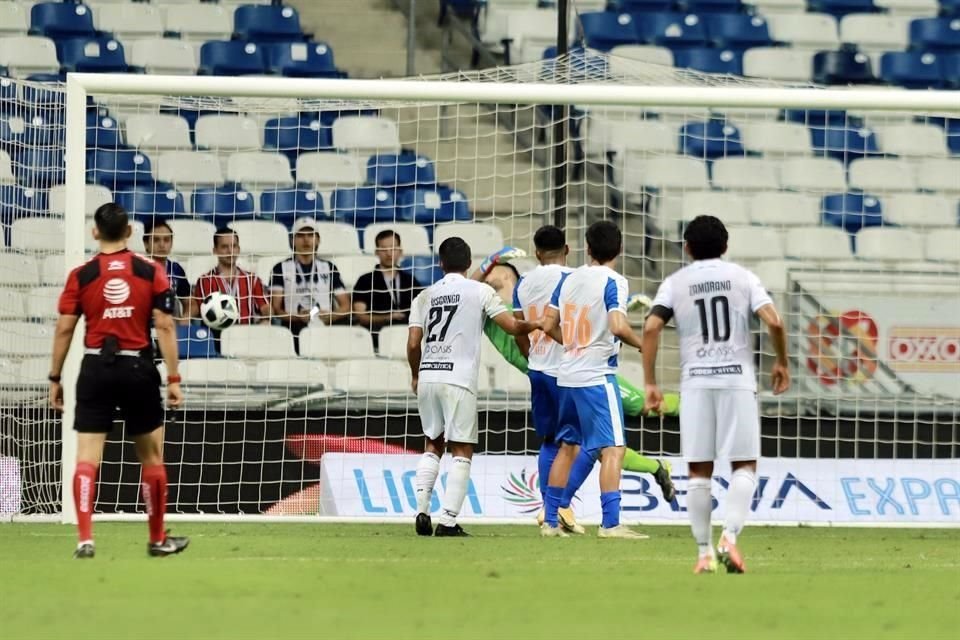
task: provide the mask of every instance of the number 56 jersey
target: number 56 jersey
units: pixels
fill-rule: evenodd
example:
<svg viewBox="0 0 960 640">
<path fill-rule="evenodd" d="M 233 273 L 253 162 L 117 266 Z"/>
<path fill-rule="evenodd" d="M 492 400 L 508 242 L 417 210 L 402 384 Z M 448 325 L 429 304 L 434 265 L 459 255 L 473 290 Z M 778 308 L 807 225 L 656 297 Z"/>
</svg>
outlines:
<svg viewBox="0 0 960 640">
<path fill-rule="evenodd" d="M 758 277 L 750 271 L 736 264 L 718 259 L 697 261 L 677 271 L 663 281 L 653 302 L 654 308 L 660 306 L 670 310 L 675 321 L 680 344 L 681 370 L 681 392 L 686 389 L 739 389 L 756 390 L 756 378 L 750 326 L 751 315 L 772 301 Z"/>
<path fill-rule="evenodd" d="M 418 295 L 412 303 L 409 324 L 423 328 L 422 354 L 419 372 L 420 382 L 451 384 L 465 388 L 475 394 L 477 390 L 477 384 L 483 328 L 486 318 L 492 318 L 508 310 L 493 289 L 487 284 L 468 279 L 459 274 L 450 273 Z"/>
</svg>

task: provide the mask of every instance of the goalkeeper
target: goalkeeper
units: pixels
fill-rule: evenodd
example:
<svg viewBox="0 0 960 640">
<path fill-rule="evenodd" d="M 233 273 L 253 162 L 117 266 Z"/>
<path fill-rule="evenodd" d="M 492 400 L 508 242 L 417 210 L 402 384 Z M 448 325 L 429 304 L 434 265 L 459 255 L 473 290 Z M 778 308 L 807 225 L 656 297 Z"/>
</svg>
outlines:
<svg viewBox="0 0 960 640">
<path fill-rule="evenodd" d="M 484 281 L 495 289 L 508 307 L 512 307 L 520 277 L 517 270 L 509 261 L 526 256 L 522 250 L 506 247 L 486 258 L 472 275 L 472 279 Z M 574 460 L 564 494 L 560 500 L 560 521 L 568 531 L 582 532 L 582 527 L 576 524 L 569 506 L 572 498 L 592 471 L 595 461 L 586 451 L 581 449 Z M 673 501 L 675 491 L 670 477 L 671 469 L 669 463 L 645 457 L 634 450 L 627 448 L 623 466 L 624 470 L 653 474 L 666 500 Z M 529 344 L 521 341 L 527 348 L 522 350 L 516 339 L 488 321 L 484 327 L 485 335 L 505 360 L 522 372 L 528 375 L 528 362 Z M 635 416 L 644 414 L 644 393 L 619 374 L 617 380 L 625 415 Z M 539 455 L 538 474 L 541 493 L 544 498 L 550 469 L 561 448 L 560 444 L 544 439 Z M 537 250 L 538 258 L 541 264 L 565 264 L 566 251 L 543 251 Z M 678 415 L 679 397 L 675 394 L 665 394 L 663 414 Z M 649 307 L 650 302 L 647 296 L 638 293 L 628 300 L 628 311 Z"/>
</svg>

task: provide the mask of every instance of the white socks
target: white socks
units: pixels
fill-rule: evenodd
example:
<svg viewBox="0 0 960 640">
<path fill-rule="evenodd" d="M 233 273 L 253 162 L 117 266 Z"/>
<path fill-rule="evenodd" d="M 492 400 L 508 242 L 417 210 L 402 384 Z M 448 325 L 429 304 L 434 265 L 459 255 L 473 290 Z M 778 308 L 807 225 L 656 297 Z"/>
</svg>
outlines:
<svg viewBox="0 0 960 640">
<path fill-rule="evenodd" d="M 687 483 L 686 504 L 693 536 L 697 544 L 700 555 L 713 555 L 711 523 L 712 502 L 711 489 L 711 479 L 694 477 L 689 479 Z"/>
<path fill-rule="evenodd" d="M 418 513 L 428 514 L 430 511 L 430 507 L 433 491 L 439 471 L 439 457 L 432 453 L 427 453 L 423 454 L 417 466 L 415 484 L 417 507 Z"/>
<path fill-rule="evenodd" d="M 466 495 L 469 482 L 471 463 L 470 459 L 458 456 L 453 458 L 452 467 L 448 473 L 439 524 L 446 526 L 454 526 Z"/>
<path fill-rule="evenodd" d="M 732 543 L 736 543 L 737 536 L 742 530 L 752 502 L 756 487 L 756 476 L 754 472 L 745 468 L 741 468 L 733 472 L 727 494 L 725 514 L 724 536 Z"/>
</svg>

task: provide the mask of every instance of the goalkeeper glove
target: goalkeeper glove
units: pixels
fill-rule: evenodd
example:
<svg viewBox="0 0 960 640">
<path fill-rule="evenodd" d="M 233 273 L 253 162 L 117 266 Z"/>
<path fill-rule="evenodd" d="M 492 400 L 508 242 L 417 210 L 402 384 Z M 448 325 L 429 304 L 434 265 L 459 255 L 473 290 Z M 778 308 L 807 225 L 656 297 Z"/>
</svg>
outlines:
<svg viewBox="0 0 960 640">
<path fill-rule="evenodd" d="M 480 266 L 481 271 L 485 277 L 493 268 L 499 264 L 504 264 L 509 263 L 513 259 L 526 257 L 526 253 L 523 249 L 507 246 L 484 259 Z"/>
<path fill-rule="evenodd" d="M 627 301 L 627 311 L 641 311 L 645 314 L 649 312 L 652 307 L 652 299 L 644 294 L 638 293 L 629 297 Z"/>
</svg>

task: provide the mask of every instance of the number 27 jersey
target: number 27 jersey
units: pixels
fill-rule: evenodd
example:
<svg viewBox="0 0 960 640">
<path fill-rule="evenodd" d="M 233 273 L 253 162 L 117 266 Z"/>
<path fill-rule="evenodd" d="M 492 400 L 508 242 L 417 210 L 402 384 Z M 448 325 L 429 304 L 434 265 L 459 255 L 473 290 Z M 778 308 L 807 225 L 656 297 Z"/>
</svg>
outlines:
<svg viewBox="0 0 960 640">
<path fill-rule="evenodd" d="M 501 299 L 489 285 L 465 278 L 458 274 L 447 274 L 442 279 L 420 293 L 412 302 L 409 324 L 423 328 L 422 354 L 418 378 L 422 382 L 450 384 L 463 387 L 476 394 L 484 321 L 507 311 Z"/>
</svg>

